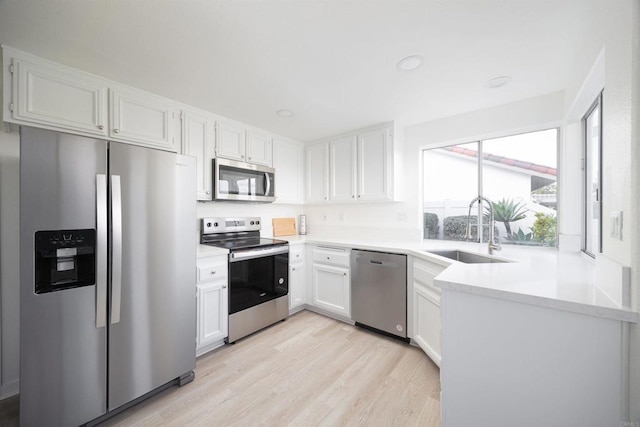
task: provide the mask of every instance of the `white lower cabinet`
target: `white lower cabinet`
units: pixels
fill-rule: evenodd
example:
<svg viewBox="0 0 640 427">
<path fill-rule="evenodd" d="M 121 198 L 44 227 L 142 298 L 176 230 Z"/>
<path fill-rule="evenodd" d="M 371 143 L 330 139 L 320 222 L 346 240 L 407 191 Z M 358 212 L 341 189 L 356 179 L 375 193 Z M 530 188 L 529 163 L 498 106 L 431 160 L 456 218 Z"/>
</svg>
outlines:
<svg viewBox="0 0 640 427">
<path fill-rule="evenodd" d="M 331 313 L 347 318 L 351 318 L 350 283 L 350 250 L 341 248 L 315 247 L 313 251 L 312 284 L 313 294 L 313 299 L 312 303 L 316 307 Z"/>
<path fill-rule="evenodd" d="M 305 249 L 305 245 L 296 245 L 290 246 L 289 261 L 289 308 L 290 312 L 299 311 L 295 309 L 304 305 L 306 298 L 305 273 L 306 272 L 304 255 Z"/>
<path fill-rule="evenodd" d="M 441 325 L 440 302 L 440 296 L 434 292 L 427 289 L 414 283 L 414 340 L 439 367 L 441 360 Z"/>
<path fill-rule="evenodd" d="M 434 278 L 447 267 L 417 258 L 414 258 L 412 271 L 413 279 L 413 305 L 412 309 L 413 327 L 413 333 L 412 337 L 416 344 L 440 367 L 441 362 L 441 332 L 442 326 L 440 304 L 441 293 L 439 289 L 434 286 Z"/>
<path fill-rule="evenodd" d="M 224 340 L 228 335 L 228 286 L 227 259 L 225 255 L 217 257 L 207 257 L 198 259 L 197 264 L 198 275 L 197 292 L 197 323 L 196 356 L 199 356 L 224 344 Z"/>
</svg>

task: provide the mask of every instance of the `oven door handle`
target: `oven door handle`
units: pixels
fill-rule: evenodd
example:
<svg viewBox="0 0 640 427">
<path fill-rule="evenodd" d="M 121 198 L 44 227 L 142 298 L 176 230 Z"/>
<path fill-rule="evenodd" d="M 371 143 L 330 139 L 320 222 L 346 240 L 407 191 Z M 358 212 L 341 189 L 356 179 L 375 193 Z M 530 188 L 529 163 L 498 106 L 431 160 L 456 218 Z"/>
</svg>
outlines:
<svg viewBox="0 0 640 427">
<path fill-rule="evenodd" d="M 265 257 L 280 254 L 288 253 L 289 249 L 288 244 L 280 247 L 260 249 L 255 249 L 232 252 L 229 256 L 229 262 L 236 262 L 251 259 Z"/>
</svg>

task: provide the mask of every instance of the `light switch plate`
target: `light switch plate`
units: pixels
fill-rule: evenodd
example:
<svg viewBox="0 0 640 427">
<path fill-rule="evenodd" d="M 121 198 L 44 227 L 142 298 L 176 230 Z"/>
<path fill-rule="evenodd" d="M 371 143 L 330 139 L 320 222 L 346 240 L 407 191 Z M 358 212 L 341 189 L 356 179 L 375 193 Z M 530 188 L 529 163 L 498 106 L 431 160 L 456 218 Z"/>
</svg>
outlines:
<svg viewBox="0 0 640 427">
<path fill-rule="evenodd" d="M 623 220 L 623 215 L 622 211 L 610 211 L 610 237 L 617 239 L 622 240 Z"/>
</svg>

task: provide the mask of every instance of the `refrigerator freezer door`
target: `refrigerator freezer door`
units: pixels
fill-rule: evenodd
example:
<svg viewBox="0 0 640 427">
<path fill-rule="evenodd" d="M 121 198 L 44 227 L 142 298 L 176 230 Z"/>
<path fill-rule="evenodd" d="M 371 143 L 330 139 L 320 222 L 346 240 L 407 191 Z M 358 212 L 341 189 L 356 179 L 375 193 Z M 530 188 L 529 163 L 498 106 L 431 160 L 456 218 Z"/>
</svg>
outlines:
<svg viewBox="0 0 640 427">
<path fill-rule="evenodd" d="M 106 327 L 96 327 L 96 284 L 69 289 L 62 285 L 59 290 L 34 294 L 35 272 L 35 232 L 46 230 L 52 231 L 81 229 L 90 234 L 96 229 L 96 203 L 97 175 L 107 173 L 107 142 L 43 130 L 23 127 L 21 131 L 20 176 L 21 184 L 20 279 L 20 417 L 21 425 L 47 425 L 54 426 L 81 425 L 106 412 Z M 72 256 L 60 264 L 52 263 L 50 270 L 73 270 L 76 265 L 76 251 L 65 249 L 59 251 Z M 96 255 L 106 265 L 106 254 L 99 246 Z"/>
<path fill-rule="evenodd" d="M 117 143 L 110 143 L 110 166 L 112 189 L 115 176 L 120 178 L 120 204 L 112 197 L 112 216 L 121 216 L 121 227 L 111 230 L 114 242 L 121 235 L 121 272 L 120 294 L 111 294 L 111 317 L 119 307 L 119 319 L 109 318 L 109 410 L 114 409 L 194 369 L 195 365 L 196 304 L 195 293 L 195 267 L 197 234 L 195 158 Z"/>
</svg>

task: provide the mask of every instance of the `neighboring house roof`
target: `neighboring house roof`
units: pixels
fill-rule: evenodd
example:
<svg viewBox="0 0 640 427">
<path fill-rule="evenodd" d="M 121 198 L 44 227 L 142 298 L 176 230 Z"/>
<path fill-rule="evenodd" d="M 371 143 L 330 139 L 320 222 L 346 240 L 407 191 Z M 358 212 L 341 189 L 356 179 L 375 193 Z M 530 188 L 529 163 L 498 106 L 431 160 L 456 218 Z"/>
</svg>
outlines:
<svg viewBox="0 0 640 427">
<path fill-rule="evenodd" d="M 483 153 L 483 159 L 497 164 L 526 171 L 530 175 L 546 177 L 557 177 L 557 169 L 546 166 L 497 155 L 487 153 Z M 478 157 L 478 151 L 458 146 L 454 146 L 450 147 L 443 147 L 440 149 L 460 155 L 476 158 Z"/>
</svg>

